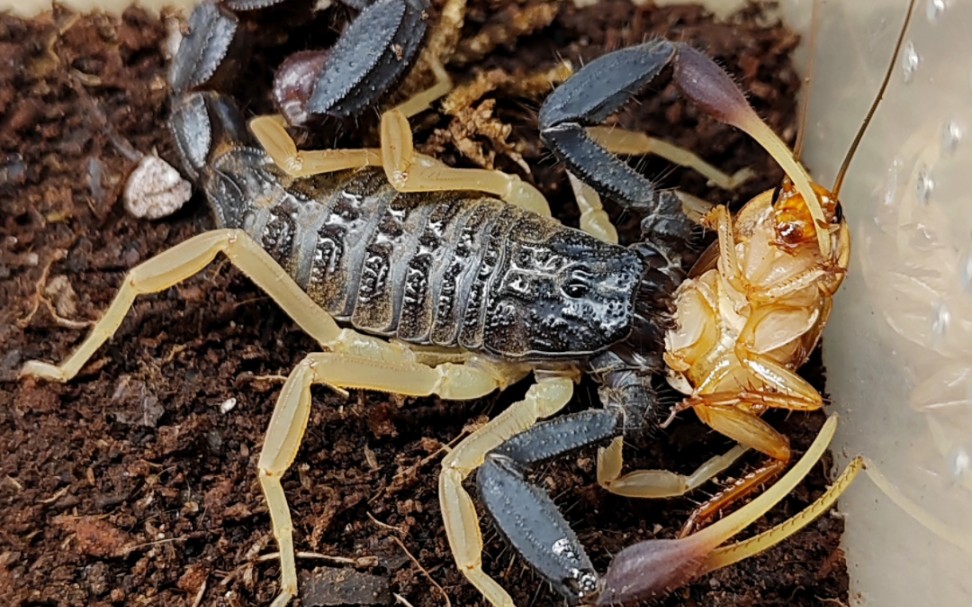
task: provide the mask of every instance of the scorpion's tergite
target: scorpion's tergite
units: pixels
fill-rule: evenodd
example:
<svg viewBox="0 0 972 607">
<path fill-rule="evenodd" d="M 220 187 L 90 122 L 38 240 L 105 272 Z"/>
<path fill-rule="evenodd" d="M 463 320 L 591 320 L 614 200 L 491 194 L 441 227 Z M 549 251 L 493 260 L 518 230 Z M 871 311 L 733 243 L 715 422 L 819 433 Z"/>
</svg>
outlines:
<svg viewBox="0 0 972 607">
<path fill-rule="evenodd" d="M 707 111 L 721 118 L 719 103 L 745 104 L 730 81 L 706 57 L 661 39 L 602 59 L 612 66 L 594 89 L 583 71 L 548 98 L 541 112 L 542 135 L 582 178 L 574 184 L 582 201 L 592 206 L 597 192 L 614 196 L 643 215 L 641 240 L 626 248 L 554 222 L 540 193 L 518 179 L 495 171 L 452 169 L 413 152 L 407 119 L 449 89 L 438 56 L 443 36 L 433 31 L 425 62 L 443 78 L 432 89 L 383 114 L 381 149 L 298 151 L 284 124 L 353 114 L 380 101 L 386 90 L 405 76 L 421 53 L 428 9 L 424 0 L 378 0 L 365 8 L 327 55 L 302 55 L 288 61 L 277 76 L 276 98 L 283 117 L 259 117 L 250 126 L 264 147 L 255 146 L 235 105 L 215 92 L 197 90 L 221 77 L 227 53 L 240 47 L 237 16 L 211 2 L 194 10 L 170 76 L 175 94 L 170 124 L 186 171 L 206 194 L 218 226 L 131 269 L 111 306 L 79 348 L 59 367 L 31 360 L 22 373 L 67 382 L 118 327 L 136 295 L 165 289 L 195 274 L 222 253 L 280 305 L 325 351 L 309 354 L 288 376 L 277 401 L 259 460 L 259 476 L 279 546 L 282 586 L 273 606 L 282 607 L 298 592 L 292 522 L 280 480 L 295 458 L 308 421 L 313 384 L 453 399 L 477 398 L 534 374 L 535 382 L 524 397 L 459 444 L 444 459 L 439 485 L 445 528 L 459 568 L 493 605 L 512 605 L 509 595 L 481 569 L 482 540 L 478 517 L 462 481 L 475 471 L 485 507 L 513 546 L 571 603 L 606 604 L 638 600 L 776 543 L 827 508 L 848 479 L 785 528 L 728 549 L 717 547 L 781 498 L 821 455 L 835 427 L 832 420 L 799 467 L 753 504 L 705 530 L 684 539 L 645 541 L 617 555 L 606 578 L 601 578 L 553 501 L 526 478 L 530 466 L 576 449 L 640 431 L 655 405 L 651 382 L 662 370 L 665 333 L 672 328 L 673 296 L 683 278 L 680 255 L 691 227 L 678 198 L 631 174 L 588 138 L 581 122 L 603 118 L 671 62 L 678 84 Z M 600 383 L 603 407 L 550 419 L 570 400 L 576 380 L 589 373 Z M 719 457 L 688 479 L 660 471 L 642 471 L 638 477 L 693 487 L 725 467 Z M 443 9 L 447 31 L 459 31 L 463 2 L 450 0 Z M 602 235 L 610 234 L 602 213 L 590 213 L 581 225 Z M 671 154 L 730 185 L 733 181 L 678 150 Z M 603 480 L 618 478 L 620 458 L 598 473 Z M 243 11 L 270 3 L 240 0 L 226 4 Z M 597 141 L 616 152 L 625 147 L 603 132 Z M 810 192 L 804 173 L 792 175 L 799 193 Z"/>
</svg>

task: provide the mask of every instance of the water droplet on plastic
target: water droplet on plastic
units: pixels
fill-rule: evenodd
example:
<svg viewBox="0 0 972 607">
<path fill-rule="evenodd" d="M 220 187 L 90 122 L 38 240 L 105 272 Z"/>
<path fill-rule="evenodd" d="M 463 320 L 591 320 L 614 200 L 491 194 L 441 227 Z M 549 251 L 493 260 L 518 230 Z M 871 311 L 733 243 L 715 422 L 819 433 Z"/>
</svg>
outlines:
<svg viewBox="0 0 972 607">
<path fill-rule="evenodd" d="M 905 46 L 902 58 L 902 66 L 904 74 L 904 82 L 907 83 L 911 82 L 918 67 L 921 61 L 921 59 L 912 41 L 908 41 Z"/>
<path fill-rule="evenodd" d="M 952 316 L 951 312 L 946 304 L 942 301 L 936 308 L 934 312 L 934 318 L 932 324 L 932 331 L 934 340 L 937 344 L 944 337 L 951 323 Z"/>
<path fill-rule="evenodd" d="M 916 182 L 916 192 L 918 200 L 922 205 L 927 205 L 931 197 L 935 185 L 933 180 L 930 175 L 927 167 L 923 165 L 919 169 Z"/>
<path fill-rule="evenodd" d="M 963 266 L 962 265 L 960 279 L 963 290 L 968 293 L 972 293 L 972 252 L 966 254 Z"/>
<path fill-rule="evenodd" d="M 926 6 L 926 16 L 929 22 L 933 23 L 937 22 L 944 12 L 947 6 L 945 0 L 928 0 Z"/>
<path fill-rule="evenodd" d="M 962 128 L 958 125 L 956 121 L 950 119 L 944 123 L 942 134 L 942 145 L 943 151 L 949 154 L 954 153 L 963 135 Z"/>
<path fill-rule="evenodd" d="M 972 455 L 963 447 L 958 447 L 951 455 L 951 471 L 954 482 L 960 482 L 969 472 L 972 467 Z"/>
</svg>

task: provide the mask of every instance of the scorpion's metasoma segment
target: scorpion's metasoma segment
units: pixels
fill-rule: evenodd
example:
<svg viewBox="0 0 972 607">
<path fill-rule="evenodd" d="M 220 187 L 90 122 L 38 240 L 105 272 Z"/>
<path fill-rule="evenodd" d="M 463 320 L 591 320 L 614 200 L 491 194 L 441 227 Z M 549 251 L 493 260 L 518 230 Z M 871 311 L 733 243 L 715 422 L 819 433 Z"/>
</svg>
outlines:
<svg viewBox="0 0 972 607">
<path fill-rule="evenodd" d="M 599 457 L 599 480 L 613 490 L 635 486 L 638 495 L 673 495 L 717 474 L 736 453 L 712 461 L 688 479 L 662 471 L 642 471 L 621 477 L 620 445 L 625 432 L 642 428 L 653 407 L 652 379 L 663 369 L 662 346 L 671 321 L 673 295 L 682 278 L 680 253 L 691 226 L 675 196 L 659 194 L 643 205 L 642 240 L 628 247 L 607 243 L 527 209 L 546 209 L 502 172 L 461 172 L 414 154 L 404 110 L 391 110 L 382 117 L 382 150 L 344 150 L 356 160 L 331 163 L 326 150 L 309 157 L 296 150 L 276 118 L 250 126 L 270 138 L 269 152 L 251 144 L 244 122 L 232 103 L 215 92 L 196 90 L 220 75 L 235 29 L 232 15 L 213 4 L 202 4 L 190 18 L 190 32 L 174 61 L 172 130 L 186 170 L 206 194 L 218 226 L 132 268 L 107 312 L 77 349 L 59 366 L 30 360 L 22 373 L 67 382 L 117 329 L 137 294 L 160 291 L 196 274 L 222 252 L 326 350 L 310 354 L 290 373 L 277 400 L 257 466 L 280 553 L 281 589 L 273 607 L 285 606 L 297 591 L 293 527 L 281 480 L 296 456 L 309 416 L 312 384 L 454 399 L 477 398 L 533 374 L 537 381 L 522 399 L 463 441 L 445 457 L 438 485 L 446 532 L 460 570 L 493 605 L 513 605 L 509 595 L 481 567 L 482 538 L 477 513 L 462 481 L 475 471 L 484 502 L 504 534 L 571 604 L 631 601 L 666 590 L 733 559 L 717 549 L 739 526 L 717 525 L 682 540 L 644 542 L 620 554 L 602 580 L 551 499 L 525 478 L 529 466 L 580 447 L 612 440 L 613 451 Z M 329 81 L 347 84 L 345 96 L 331 107 L 360 106 L 355 86 L 393 82 L 384 48 L 369 55 L 380 68 L 338 73 Z M 585 372 L 600 382 L 603 408 L 536 423 L 557 413 L 571 398 L 574 382 Z M 392 13 L 406 23 L 418 3 L 380 0 L 364 10 L 381 23 Z M 751 550 L 761 550 L 812 519 L 815 512 L 761 539 Z M 350 27 L 336 45 L 361 45 L 372 24 Z M 489 179 L 506 189 L 505 202 L 480 193 Z M 779 492 L 766 495 L 749 521 L 781 497 Z M 696 101 L 724 84 L 696 85 Z M 423 174 L 418 186 L 398 173 Z M 226 3 L 232 8 L 253 8 L 258 2 Z M 304 158 L 314 158 L 312 172 L 298 166 Z M 807 453 L 810 466 L 824 446 Z M 677 47 L 679 62 L 692 55 Z M 368 90 L 369 104 L 383 93 Z M 401 43 L 394 33 L 383 44 Z"/>
</svg>

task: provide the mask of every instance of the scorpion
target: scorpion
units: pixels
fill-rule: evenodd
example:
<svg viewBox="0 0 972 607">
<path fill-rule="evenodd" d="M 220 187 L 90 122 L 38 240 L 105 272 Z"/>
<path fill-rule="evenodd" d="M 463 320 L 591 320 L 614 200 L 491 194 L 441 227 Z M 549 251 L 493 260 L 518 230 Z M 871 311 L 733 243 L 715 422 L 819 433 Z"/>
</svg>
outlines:
<svg viewBox="0 0 972 607">
<path fill-rule="evenodd" d="M 429 107 L 450 85 L 433 52 L 423 56 L 438 78 L 432 88 L 381 114 L 381 149 L 298 151 L 285 126 L 353 116 L 381 101 L 418 61 L 428 19 L 426 0 L 378 0 L 365 6 L 326 55 L 304 55 L 288 60 L 276 76 L 275 96 L 282 115 L 257 117 L 248 126 L 231 100 L 205 87 L 219 80 L 240 44 L 237 10 L 258 9 L 268 2 L 203 3 L 194 10 L 169 74 L 174 95 L 169 123 L 185 172 L 205 194 L 217 225 L 131 269 L 110 306 L 85 339 L 61 365 L 28 361 L 20 374 L 64 382 L 73 378 L 99 347 L 115 333 L 137 295 L 161 291 L 196 274 L 222 253 L 324 348 L 308 355 L 288 375 L 275 405 L 257 467 L 279 551 L 281 587 L 272 607 L 284 607 L 298 592 L 292 520 L 281 480 L 294 460 L 309 420 L 312 385 L 461 400 L 480 397 L 534 375 L 526 395 L 459 443 L 443 460 L 438 489 L 446 533 L 458 568 L 492 605 L 513 605 L 510 595 L 482 569 L 483 542 L 475 506 L 462 482 L 474 472 L 484 507 L 504 536 L 570 604 L 615 604 L 643 600 L 776 544 L 824 512 L 853 478 L 853 466 L 817 502 L 784 524 L 735 545 L 722 545 L 788 493 L 824 453 L 837 421 L 832 417 L 799 463 L 762 496 L 710 527 L 679 539 L 642 541 L 618 553 L 602 577 L 551 498 L 526 477 L 532 466 L 584 447 L 612 443 L 598 458 L 599 478 L 607 489 L 625 495 L 625 487 L 682 477 L 663 471 L 640 471 L 619 477 L 621 439 L 642 426 L 656 402 L 652 381 L 674 357 L 661 351 L 683 316 L 681 252 L 693 226 L 675 192 L 660 190 L 613 154 L 629 149 L 611 133 L 587 128 L 609 116 L 671 64 L 675 83 L 688 98 L 717 119 L 738 125 L 738 115 L 784 168 L 794 184 L 787 208 L 805 207 L 814 219 L 821 211 L 818 190 L 775 135 L 755 115 L 732 80 L 705 55 L 685 45 L 660 39 L 611 53 L 593 61 L 546 98 L 539 115 L 541 137 L 572 172 L 579 203 L 591 205 L 603 194 L 641 213 L 641 238 L 626 248 L 550 219 L 546 201 L 531 185 L 498 171 L 454 169 L 414 151 L 407 118 Z M 585 373 L 597 380 L 603 407 L 555 417 L 571 399 L 574 384 Z M 600 213 L 589 213 L 581 226 L 601 235 L 610 234 Z M 818 240 L 822 252 L 834 250 L 827 232 L 802 226 L 802 233 Z M 692 478 L 709 479 L 724 467 L 705 464 Z M 461 20 L 461 0 L 446 4 Z"/>
</svg>

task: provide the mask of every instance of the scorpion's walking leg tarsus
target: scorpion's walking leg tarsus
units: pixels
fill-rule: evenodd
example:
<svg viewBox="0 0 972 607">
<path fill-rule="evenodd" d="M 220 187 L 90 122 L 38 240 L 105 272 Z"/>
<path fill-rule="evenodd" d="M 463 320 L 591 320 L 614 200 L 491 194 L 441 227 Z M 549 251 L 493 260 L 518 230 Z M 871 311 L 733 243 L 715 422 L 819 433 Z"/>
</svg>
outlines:
<svg viewBox="0 0 972 607">
<path fill-rule="evenodd" d="M 722 455 L 716 456 L 707 461 L 688 476 L 665 470 L 635 470 L 622 475 L 623 459 L 622 454 L 623 438 L 614 438 L 608 447 L 598 450 L 597 471 L 598 483 L 609 492 L 627 497 L 638 498 L 653 498 L 676 497 L 683 495 L 695 489 L 727 469 L 749 449 L 743 446 L 737 446 Z"/>
<path fill-rule="evenodd" d="M 529 390 L 524 399 L 516 403 L 465 439 L 444 458 L 439 479 L 439 493 L 440 505 L 451 550 L 455 556 L 458 568 L 475 587 L 496 607 L 513 607 L 512 599 L 502 587 L 482 570 L 482 556 L 483 544 L 479 521 L 472 499 L 462 485 L 463 480 L 484 464 L 487 454 L 510 438 L 532 427 L 540 419 L 553 415 L 568 403 L 573 393 L 573 382 L 571 378 L 556 376 L 542 376 Z"/>
</svg>

